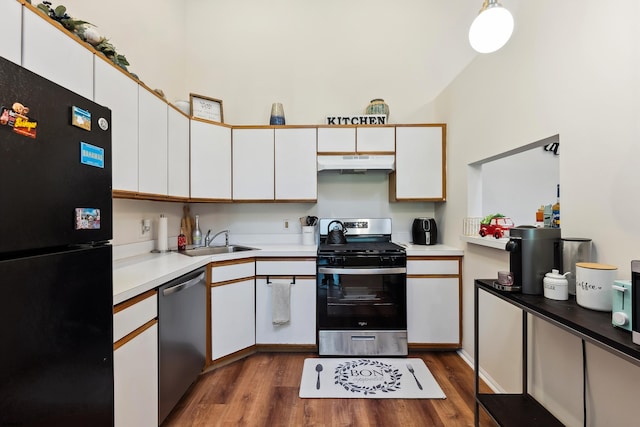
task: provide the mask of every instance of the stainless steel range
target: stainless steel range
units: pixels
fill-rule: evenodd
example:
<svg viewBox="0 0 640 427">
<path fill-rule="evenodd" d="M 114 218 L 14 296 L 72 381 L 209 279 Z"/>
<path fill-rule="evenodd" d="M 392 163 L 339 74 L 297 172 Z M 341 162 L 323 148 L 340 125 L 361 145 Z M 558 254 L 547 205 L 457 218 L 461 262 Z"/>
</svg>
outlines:
<svg viewBox="0 0 640 427">
<path fill-rule="evenodd" d="M 325 218 L 319 220 L 320 241 L 317 260 L 317 319 L 319 355 L 403 356 L 408 355 L 406 303 L 406 253 L 403 247 L 391 242 L 391 218 L 370 219 L 338 218 Z"/>
</svg>

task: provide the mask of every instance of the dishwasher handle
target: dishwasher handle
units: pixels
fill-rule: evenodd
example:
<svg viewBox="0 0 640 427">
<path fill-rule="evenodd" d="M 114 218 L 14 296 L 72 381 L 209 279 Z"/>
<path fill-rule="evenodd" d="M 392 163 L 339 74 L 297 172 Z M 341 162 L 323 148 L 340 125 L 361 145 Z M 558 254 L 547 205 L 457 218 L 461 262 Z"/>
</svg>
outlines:
<svg viewBox="0 0 640 427">
<path fill-rule="evenodd" d="M 203 273 L 198 276 L 185 282 L 180 283 L 167 288 L 162 291 L 163 296 L 168 296 L 172 294 L 186 290 L 196 285 L 202 281 L 204 281 L 205 273 Z"/>
</svg>

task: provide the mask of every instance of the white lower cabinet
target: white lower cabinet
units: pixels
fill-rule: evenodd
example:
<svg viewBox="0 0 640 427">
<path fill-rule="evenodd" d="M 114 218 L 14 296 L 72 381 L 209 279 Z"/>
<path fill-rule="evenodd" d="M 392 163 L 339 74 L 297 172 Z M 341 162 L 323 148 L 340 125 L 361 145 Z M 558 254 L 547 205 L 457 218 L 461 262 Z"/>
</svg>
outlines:
<svg viewBox="0 0 640 427">
<path fill-rule="evenodd" d="M 283 324 L 272 324 L 272 284 L 268 283 L 266 278 L 256 278 L 256 344 L 316 344 L 316 284 L 315 279 L 296 279 L 295 283 L 290 285 L 290 322 Z M 283 279 L 290 283 L 292 278 Z M 284 280 L 275 278 L 271 280 Z"/>
<path fill-rule="evenodd" d="M 157 314 L 157 298 L 155 290 L 118 305 L 114 309 L 114 427 L 158 427 L 158 337 Z"/>
<path fill-rule="evenodd" d="M 315 259 L 297 258 L 271 260 L 267 258 L 256 261 L 256 344 L 263 344 L 316 345 L 316 296 Z M 273 324 L 272 286 L 274 282 L 281 282 L 290 283 L 290 321 L 283 324 Z"/>
<path fill-rule="evenodd" d="M 248 260 L 224 261 L 211 264 L 211 289 L 210 293 L 211 301 L 211 361 L 215 360 L 255 345 L 255 268 L 254 259 Z"/>
<path fill-rule="evenodd" d="M 251 346 L 255 344 L 255 326 L 254 303 L 255 299 L 253 278 L 239 282 L 217 286 L 211 288 L 212 310 L 212 360 L 215 360 Z"/>
<path fill-rule="evenodd" d="M 409 257 L 407 263 L 407 313 L 408 341 L 410 345 L 437 348 L 460 348 L 461 341 L 461 257 Z"/>
</svg>

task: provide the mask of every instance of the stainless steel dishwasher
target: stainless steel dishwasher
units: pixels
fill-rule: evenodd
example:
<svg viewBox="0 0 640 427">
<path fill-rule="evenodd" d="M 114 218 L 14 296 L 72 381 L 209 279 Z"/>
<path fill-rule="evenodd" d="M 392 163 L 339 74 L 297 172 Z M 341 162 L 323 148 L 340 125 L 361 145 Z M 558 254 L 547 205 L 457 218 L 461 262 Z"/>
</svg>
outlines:
<svg viewBox="0 0 640 427">
<path fill-rule="evenodd" d="M 159 355 L 159 423 L 162 423 L 186 391 L 202 371 L 206 361 L 206 280 L 205 267 L 201 267 L 159 287 L 158 311 Z"/>
</svg>

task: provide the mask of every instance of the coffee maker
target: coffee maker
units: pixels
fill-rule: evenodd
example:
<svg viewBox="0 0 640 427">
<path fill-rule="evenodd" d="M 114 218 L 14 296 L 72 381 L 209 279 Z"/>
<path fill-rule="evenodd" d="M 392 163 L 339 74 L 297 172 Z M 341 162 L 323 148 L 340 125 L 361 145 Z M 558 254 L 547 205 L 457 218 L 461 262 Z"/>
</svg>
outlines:
<svg viewBox="0 0 640 427">
<path fill-rule="evenodd" d="M 514 276 L 514 286 L 520 286 L 522 294 L 543 295 L 543 280 L 546 274 L 555 268 L 559 268 L 561 261 L 561 235 L 560 228 L 552 228 L 528 226 L 519 226 L 510 229 L 510 239 L 504 249 L 510 252 L 510 270 Z"/>
</svg>

